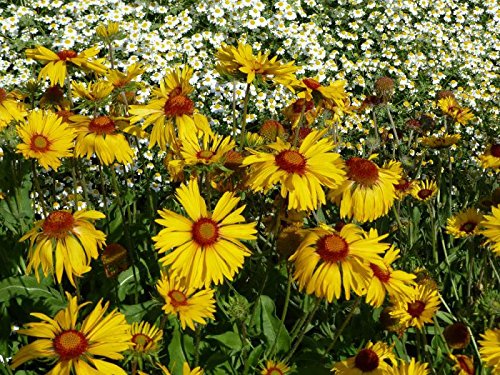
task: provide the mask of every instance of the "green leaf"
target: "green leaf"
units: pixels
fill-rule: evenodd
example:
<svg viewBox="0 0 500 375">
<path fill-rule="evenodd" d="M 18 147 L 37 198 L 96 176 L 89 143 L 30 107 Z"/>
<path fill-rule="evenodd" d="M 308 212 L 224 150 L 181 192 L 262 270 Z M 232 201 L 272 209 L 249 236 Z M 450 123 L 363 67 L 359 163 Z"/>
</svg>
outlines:
<svg viewBox="0 0 500 375">
<path fill-rule="evenodd" d="M 142 303 L 131 305 L 122 305 L 119 311 L 124 314 L 127 319 L 129 323 L 141 321 L 146 314 L 152 309 L 156 302 L 150 300 Z"/>
<path fill-rule="evenodd" d="M 229 331 L 222 334 L 216 335 L 211 335 L 207 336 L 207 339 L 213 339 L 219 342 L 225 346 L 233 350 L 238 351 L 242 349 L 242 342 L 240 336 L 236 333 L 232 331 Z"/>
<path fill-rule="evenodd" d="M 278 352 L 282 351 L 287 352 L 290 348 L 290 337 L 286 328 L 276 316 L 275 313 L 275 307 L 274 303 L 270 297 L 265 295 L 262 295 L 259 300 L 260 306 L 260 325 L 265 338 L 268 345 L 273 345 L 275 341 L 277 341 L 276 346 Z"/>
<path fill-rule="evenodd" d="M 135 289 L 136 287 L 140 289 L 140 273 L 137 267 L 131 267 L 118 275 L 118 297 L 121 302 L 127 297 L 125 296 L 135 293 Z M 137 287 L 134 275 L 134 268 L 136 274 L 138 286 Z"/>
<path fill-rule="evenodd" d="M 182 335 L 180 327 L 177 327 L 172 334 L 172 338 L 168 346 L 169 360 L 170 358 L 169 364 L 169 368 L 173 375 L 182 374 L 182 368 L 183 364 L 186 360 L 185 354 L 184 354 L 182 346 Z"/>
<path fill-rule="evenodd" d="M 50 281 L 48 278 L 44 279 L 43 278 L 39 284 L 34 276 L 13 276 L 0 281 L 0 301 L 6 301 L 18 297 L 28 297 L 32 299 L 45 298 L 45 299 L 59 295 L 58 292 L 48 287 Z"/>
</svg>

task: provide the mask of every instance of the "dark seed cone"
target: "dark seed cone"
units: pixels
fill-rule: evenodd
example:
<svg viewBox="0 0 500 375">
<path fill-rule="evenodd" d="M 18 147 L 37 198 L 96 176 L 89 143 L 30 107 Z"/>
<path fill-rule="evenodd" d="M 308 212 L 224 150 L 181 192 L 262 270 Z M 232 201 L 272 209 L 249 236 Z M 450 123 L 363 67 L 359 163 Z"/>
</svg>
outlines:
<svg viewBox="0 0 500 375">
<path fill-rule="evenodd" d="M 446 327 L 443 334 L 447 343 L 450 348 L 455 349 L 464 349 L 469 343 L 471 338 L 468 327 L 464 323 L 457 322 Z"/>
<path fill-rule="evenodd" d="M 375 89 L 377 96 L 381 98 L 384 102 L 389 102 L 392 97 L 393 96 L 395 87 L 394 80 L 391 78 L 385 76 L 380 78 L 375 82 Z"/>
<path fill-rule="evenodd" d="M 450 97 L 455 99 L 455 96 L 453 92 L 449 90 L 440 90 L 436 95 L 436 101 L 438 101 L 445 98 Z"/>
</svg>

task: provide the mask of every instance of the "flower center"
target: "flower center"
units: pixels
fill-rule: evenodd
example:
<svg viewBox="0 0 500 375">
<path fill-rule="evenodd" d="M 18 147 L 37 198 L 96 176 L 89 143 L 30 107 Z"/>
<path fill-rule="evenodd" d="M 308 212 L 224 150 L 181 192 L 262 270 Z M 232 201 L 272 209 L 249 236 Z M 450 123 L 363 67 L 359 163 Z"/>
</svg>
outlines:
<svg viewBox="0 0 500 375">
<path fill-rule="evenodd" d="M 413 318 L 417 318 L 421 316 L 421 315 L 425 309 L 426 304 L 423 301 L 417 300 L 415 302 L 411 302 L 407 303 L 407 311 Z"/>
<path fill-rule="evenodd" d="M 417 196 L 423 200 L 424 200 L 431 196 L 433 192 L 431 189 L 422 189 L 418 192 Z"/>
<path fill-rule="evenodd" d="M 107 116 L 99 116 L 92 120 L 89 125 L 89 131 L 99 134 L 99 135 L 104 134 L 113 134 L 116 128 L 115 126 L 115 122 L 112 120 Z"/>
<path fill-rule="evenodd" d="M 460 231 L 462 231 L 468 233 L 472 233 L 476 227 L 477 225 L 477 223 L 473 222 L 466 222 L 460 226 Z"/>
<path fill-rule="evenodd" d="M 266 375 L 284 375 L 284 374 L 279 368 L 275 367 L 270 367 L 272 368 L 267 369 Z"/>
<path fill-rule="evenodd" d="M 277 165 L 280 169 L 284 170 L 289 173 L 296 173 L 301 175 L 304 174 L 306 165 L 306 160 L 302 154 L 297 151 L 291 150 L 283 150 L 279 154 L 275 156 L 275 161 Z"/>
<path fill-rule="evenodd" d="M 43 96 L 47 99 L 46 100 L 52 103 L 56 103 L 60 101 L 60 100 L 64 98 L 64 92 L 62 88 L 58 85 L 57 85 L 47 88 Z"/>
<path fill-rule="evenodd" d="M 62 332 L 54 338 L 53 343 L 54 350 L 55 350 L 62 360 L 69 360 L 77 358 L 84 353 L 87 349 L 89 344 L 87 339 L 81 332 L 74 330 L 68 330 Z"/>
<path fill-rule="evenodd" d="M 32 136 L 31 140 L 30 147 L 33 151 L 40 152 L 45 152 L 49 150 L 51 144 L 47 137 L 43 135 L 40 134 L 36 134 Z"/>
<path fill-rule="evenodd" d="M 336 234 L 330 234 L 322 237 L 318 240 L 316 245 L 317 249 L 316 251 L 321 258 L 326 262 L 331 262 L 331 263 L 343 261 L 349 254 L 349 248 L 347 242 L 343 238 Z"/>
<path fill-rule="evenodd" d="M 136 333 L 138 334 L 134 334 L 131 340 L 135 345 L 134 349 L 137 351 L 143 351 L 146 346 L 151 342 L 152 342 L 152 339 L 146 335 L 141 333 Z"/>
<path fill-rule="evenodd" d="M 376 352 L 371 349 L 365 348 L 358 353 L 355 358 L 355 367 L 359 369 L 363 372 L 369 372 L 374 370 L 378 368 L 379 362 L 379 357 Z"/>
<path fill-rule="evenodd" d="M 202 159 L 209 160 L 216 154 L 212 151 L 210 150 L 200 150 L 202 151 L 198 151 L 196 155 L 198 159 Z"/>
<path fill-rule="evenodd" d="M 314 79 L 310 78 L 306 78 L 301 81 L 307 86 L 307 87 L 313 90 L 316 90 L 321 87 L 321 84 L 317 81 Z"/>
<path fill-rule="evenodd" d="M 301 111 L 307 112 L 313 109 L 314 105 L 313 101 L 305 101 L 307 100 L 301 98 L 295 101 L 292 106 L 293 112 L 299 114 L 303 112 Z"/>
<path fill-rule="evenodd" d="M 194 111 L 194 102 L 184 95 L 177 95 L 175 96 L 170 96 L 165 103 L 164 107 L 164 111 L 165 115 L 171 117 L 175 117 L 185 115 L 192 115 Z"/>
<path fill-rule="evenodd" d="M 368 160 L 356 157 L 354 157 L 349 159 L 346 163 L 348 170 L 348 177 L 352 180 L 362 185 L 367 186 L 371 186 L 375 184 L 378 180 L 379 175 L 378 168 L 376 164 Z"/>
<path fill-rule="evenodd" d="M 5 100 L 7 96 L 7 91 L 2 88 L 0 88 L 0 103 Z"/>
<path fill-rule="evenodd" d="M 56 111 L 56 115 L 64 120 L 62 121 L 66 123 L 67 123 L 70 117 L 75 115 L 73 112 L 65 110 L 61 110 L 57 112 Z"/>
<path fill-rule="evenodd" d="M 500 144 L 493 144 L 491 147 L 491 155 L 495 157 L 499 157 L 500 159 Z M 1 101 L 1 94 L 0 96 L 0 103 Z"/>
<path fill-rule="evenodd" d="M 192 231 L 192 235 L 194 240 L 198 245 L 203 246 L 209 246 L 215 243 L 219 236 L 219 231 L 217 223 L 209 218 L 202 218 L 193 224 Z"/>
<path fill-rule="evenodd" d="M 391 275 L 391 273 L 389 269 L 383 269 L 378 266 L 374 264 L 370 263 L 370 267 L 372 270 L 374 274 L 374 276 L 378 278 L 381 282 L 385 283 L 389 282 Z"/>
<path fill-rule="evenodd" d="M 404 192 L 408 190 L 411 186 L 411 182 L 408 180 L 404 178 L 398 181 L 398 184 L 394 184 L 394 186 L 397 191 Z"/>
<path fill-rule="evenodd" d="M 43 223 L 43 230 L 48 236 L 60 238 L 65 237 L 67 233 L 73 229 L 75 220 L 73 216 L 70 212 L 64 211 L 56 211 L 51 213 L 50 213 Z"/>
<path fill-rule="evenodd" d="M 180 307 L 181 306 L 185 306 L 189 303 L 188 302 L 186 295 L 182 292 L 177 290 L 173 290 L 168 293 L 168 295 L 170 298 L 170 303 L 176 308 Z"/>
<path fill-rule="evenodd" d="M 76 52 L 73 50 L 62 50 L 58 52 L 57 53 L 57 54 L 60 60 L 66 61 L 66 60 L 74 58 L 77 56 L 77 52 Z"/>
</svg>

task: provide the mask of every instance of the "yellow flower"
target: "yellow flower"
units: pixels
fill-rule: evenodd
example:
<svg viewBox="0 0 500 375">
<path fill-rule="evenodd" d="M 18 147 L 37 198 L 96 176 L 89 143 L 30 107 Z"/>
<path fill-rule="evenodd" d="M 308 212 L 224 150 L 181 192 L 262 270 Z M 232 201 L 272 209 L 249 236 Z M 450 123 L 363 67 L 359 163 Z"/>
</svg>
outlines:
<svg viewBox="0 0 500 375">
<path fill-rule="evenodd" d="M 409 363 L 401 362 L 399 366 L 391 368 L 388 373 L 390 375 L 428 375 L 430 372 L 428 368 L 428 363 L 422 363 L 416 362 L 415 358 L 411 358 L 411 360 Z"/>
<path fill-rule="evenodd" d="M 39 73 L 38 79 L 45 78 L 49 78 L 52 86 L 58 84 L 63 87 L 64 85 L 67 74 L 68 62 L 80 68 L 90 70 L 100 74 L 105 73 L 107 69 L 102 63 L 102 59 L 90 60 L 99 53 L 99 49 L 94 47 L 85 50 L 79 53 L 73 50 L 62 50 L 56 53 L 42 46 L 38 46 L 34 49 L 30 49 L 26 50 L 27 57 L 33 59 L 38 60 L 46 64 Z"/>
<path fill-rule="evenodd" d="M 17 147 L 17 152 L 22 153 L 25 158 L 36 158 L 41 166 L 47 169 L 52 168 L 56 171 L 61 164 L 61 158 L 72 156 L 72 149 L 75 136 L 74 132 L 55 114 L 51 112 L 37 111 L 32 111 L 28 116 L 27 120 L 17 127 L 17 131 L 22 141 Z"/>
<path fill-rule="evenodd" d="M 465 211 L 461 212 L 447 220 L 446 232 L 456 238 L 470 237 L 479 234 L 479 224 L 483 219 L 483 215 L 473 208 L 470 208 Z"/>
<path fill-rule="evenodd" d="M 41 265 L 44 276 L 55 272 L 57 281 L 61 283 L 63 270 L 71 283 L 75 285 L 73 276 L 80 277 L 91 269 L 90 260 L 98 258 L 98 250 L 104 246 L 106 237 L 104 233 L 96 229 L 92 223 L 93 220 L 101 219 L 105 217 L 102 213 L 91 210 L 87 211 L 83 210 L 73 214 L 68 211 L 52 211 L 45 219 L 35 222 L 35 226 L 20 239 L 21 242 L 30 239 L 29 260 L 27 268 L 27 274 L 35 269 L 35 275 L 39 280 L 38 269 Z"/>
<path fill-rule="evenodd" d="M 21 121 L 26 116 L 26 112 L 22 103 L 18 101 L 17 97 L 15 93 L 8 93 L 2 88 L 0 88 L 0 130 L 7 125 L 13 120 L 17 121 Z"/>
<path fill-rule="evenodd" d="M 366 302 L 375 307 L 380 307 L 384 301 L 387 292 L 392 297 L 396 299 L 410 295 L 412 291 L 411 285 L 416 276 L 399 270 L 394 270 L 391 265 L 399 256 L 399 250 L 392 247 L 386 252 L 383 259 L 384 266 L 382 267 L 376 264 L 370 263 L 370 268 L 372 275 L 371 281 L 368 284 L 366 298 Z"/>
<path fill-rule="evenodd" d="M 392 317 L 399 319 L 400 323 L 409 327 L 415 327 L 419 329 L 423 328 L 424 324 L 432 322 L 434 316 L 438 310 L 440 302 L 437 290 L 421 285 L 417 285 L 413 290 L 410 296 L 403 296 L 398 300 L 394 300 L 395 304 L 391 312 Z"/>
<path fill-rule="evenodd" d="M 109 301 L 103 305 L 101 299 L 81 324 L 77 323 L 79 310 L 91 302 L 87 302 L 78 305 L 77 298 L 66 293 L 68 300 L 68 306 L 57 313 L 53 319 L 41 313 L 32 313 L 33 316 L 41 320 L 41 322 L 28 323 L 26 329 L 20 329 L 17 333 L 35 337 L 37 340 L 21 348 L 13 358 L 11 367 L 15 369 L 27 361 L 37 358 L 52 359 L 56 361 L 55 367 L 51 370 L 49 374 L 68 375 L 72 374 L 81 375 L 94 373 L 123 375 L 127 374 L 123 369 L 116 365 L 99 358 L 104 357 L 114 360 L 124 359 L 120 353 L 131 347 L 129 327 L 123 314 L 114 310 L 105 315 L 109 306 Z"/>
<path fill-rule="evenodd" d="M 244 258 L 250 256 L 251 251 L 239 241 L 255 239 L 255 223 L 244 223 L 245 219 L 241 214 L 245 206 L 234 210 L 240 199 L 235 197 L 235 193 L 226 192 L 218 201 L 212 213 L 208 212 L 205 201 L 200 194 L 197 180 L 192 180 L 188 185 L 182 185 L 176 191 L 177 199 L 184 208 L 189 218 L 180 215 L 165 209 L 158 212 L 162 218 L 155 221 L 165 227 L 154 237 L 155 247 L 161 253 L 167 253 L 160 261 L 166 266 L 170 266 L 171 273 L 181 278 L 185 278 L 187 283 L 190 287 L 197 288 L 203 286 L 208 287 L 212 283 L 221 284 L 225 278 L 232 280 L 237 270 L 243 266 Z"/>
<path fill-rule="evenodd" d="M 194 322 L 203 325 L 207 324 L 207 319 L 214 319 L 215 305 L 214 294 L 214 290 L 209 288 L 197 291 L 194 287 L 184 282 L 185 279 L 180 279 L 170 276 L 163 275 L 157 284 L 157 290 L 166 302 L 162 308 L 166 314 L 178 316 L 183 330 L 187 326 L 193 330 L 195 330 Z"/>
<path fill-rule="evenodd" d="M 331 369 L 338 375 L 360 375 L 364 374 L 375 375 L 384 375 L 389 373 L 390 367 L 387 361 L 389 361 L 394 364 L 396 360 L 391 347 L 382 342 L 377 342 L 374 344 L 369 341 L 365 348 L 361 349 L 355 356 L 338 363 Z"/>
<path fill-rule="evenodd" d="M 484 220 L 480 225 L 485 228 L 481 232 L 484 236 L 488 238 L 487 243 L 490 243 L 493 251 L 497 256 L 500 256 L 500 205 L 492 208 L 492 215 L 485 215 Z"/>
<path fill-rule="evenodd" d="M 454 362 L 453 370 L 455 375 L 475 375 L 475 369 L 473 361 L 473 357 L 469 357 L 465 355 L 457 354 L 456 356 L 450 353 L 449 355 L 450 359 Z"/>
<path fill-rule="evenodd" d="M 497 371 L 500 371 L 500 329 L 488 329 L 485 333 L 480 335 L 483 340 L 479 340 L 480 347 L 480 353 L 482 360 L 494 371 L 491 373 L 497 373 Z"/>
<path fill-rule="evenodd" d="M 438 190 L 436 183 L 433 181 L 426 180 L 424 181 L 417 181 L 413 187 L 411 193 L 414 198 L 421 201 L 427 201 L 434 197 L 437 194 Z"/>
<path fill-rule="evenodd" d="M 269 60 L 269 53 L 264 54 L 260 51 L 255 56 L 251 46 L 243 43 L 239 42 L 237 47 L 233 46 L 229 46 L 223 43 L 221 48 L 217 51 L 216 59 L 218 60 L 217 69 L 224 74 L 237 75 L 243 74 L 246 78 L 246 83 L 252 83 L 258 75 L 264 80 L 269 79 L 277 83 L 281 83 L 290 88 L 290 83 L 295 80 L 295 72 L 299 69 L 293 62 L 283 63 L 277 60 L 277 55 Z"/>
<path fill-rule="evenodd" d="M 131 342 L 135 345 L 130 349 L 135 353 L 140 355 L 153 353 L 159 349 L 159 343 L 163 335 L 163 331 L 159 329 L 155 326 L 151 325 L 147 322 L 142 322 L 138 323 L 133 323 L 130 330 L 131 336 Z"/>
<path fill-rule="evenodd" d="M 191 370 L 189 365 L 186 361 L 185 363 L 184 361 L 182 371 L 182 375 L 203 375 L 204 371 L 200 368 L 202 367 L 197 367 L 192 370 Z M 157 363 L 157 364 L 162 371 L 163 375 L 171 375 L 171 372 L 164 365 Z"/>
<path fill-rule="evenodd" d="M 78 157 L 87 157 L 89 160 L 95 152 L 101 163 L 108 165 L 112 164 L 115 160 L 119 163 L 124 164 L 131 164 L 134 157 L 134 153 L 130 146 L 126 137 L 119 130 L 137 135 L 141 135 L 141 129 L 134 126 L 131 126 L 126 119 L 118 117 L 114 118 L 106 116 L 89 117 L 80 115 L 70 116 L 70 120 L 77 135 L 75 147 L 75 155 Z"/>
<path fill-rule="evenodd" d="M 118 70 L 114 69 L 110 69 L 106 74 L 106 79 L 116 88 L 121 88 L 132 82 L 133 79 L 142 74 L 145 70 L 143 66 L 139 63 L 135 63 L 127 67 L 126 73 L 123 73 Z"/>
<path fill-rule="evenodd" d="M 307 101 L 313 100 L 313 94 L 318 93 L 321 98 L 328 101 L 333 101 L 337 105 L 344 105 L 344 100 L 348 98 L 345 88 L 347 81 L 343 80 L 339 80 L 332 82 L 327 86 L 324 86 L 319 83 L 317 79 L 311 78 L 304 78 L 294 82 L 294 87 L 296 84 L 296 88 L 300 88 L 305 90 L 298 93 L 296 97 L 303 98 Z"/>
<path fill-rule="evenodd" d="M 189 82 L 193 69 L 185 67 L 182 71 L 178 68 L 174 70 L 169 71 L 160 85 L 160 89 L 154 90 L 153 93 L 157 98 L 152 100 L 146 105 L 131 105 L 129 112 L 133 115 L 130 120 L 131 124 L 135 124 L 145 118 L 145 120 L 142 126 L 144 130 L 152 124 L 154 125 L 151 133 L 149 148 L 152 148 L 157 143 L 162 150 L 167 151 L 167 146 L 180 138 L 181 141 L 190 135 L 197 132 L 212 133 L 210 126 L 206 117 L 199 113 L 195 113 L 194 102 L 187 96 L 193 89 Z M 176 131 L 175 127 L 177 127 L 177 136 Z"/>
<path fill-rule="evenodd" d="M 374 155 L 368 159 L 354 157 L 346 161 L 348 179 L 337 189 L 330 192 L 328 196 L 340 205 L 340 214 L 341 218 L 353 218 L 358 221 L 363 223 L 368 221 L 372 221 L 387 214 L 389 210 L 393 205 L 396 197 L 395 186 L 401 177 L 402 172 L 401 163 L 394 161 L 390 161 L 382 167 L 378 167 L 372 160 L 377 155 Z"/>
<path fill-rule="evenodd" d="M 294 279 L 298 281 L 300 290 L 305 289 L 306 293 L 310 294 L 314 293 L 318 298 L 326 298 L 328 302 L 340 298 L 343 286 L 346 300 L 350 299 L 351 290 L 358 295 L 364 294 L 370 275 L 368 263 L 376 264 L 383 268 L 383 262 L 380 255 L 391 246 L 387 243 L 379 242 L 388 236 L 375 234 L 367 238 L 363 229 L 354 224 L 347 224 L 338 232 L 329 227 L 325 226 L 311 230 L 299 246 L 297 250 L 289 259 L 295 264 Z"/>
<path fill-rule="evenodd" d="M 483 168 L 493 168 L 496 172 L 500 172 L 500 144 L 496 143 L 493 143 L 486 148 L 483 154 L 479 156 L 480 161 Z"/>
<path fill-rule="evenodd" d="M 87 100 L 96 102 L 105 98 L 110 95 L 114 88 L 112 84 L 106 81 L 100 81 L 93 83 L 89 83 L 87 84 L 73 81 L 72 83 L 73 95 L 76 97 L 83 98 Z"/>
<path fill-rule="evenodd" d="M 207 134 L 203 134 L 202 138 L 192 137 L 186 138 L 182 144 L 180 152 L 183 159 L 181 162 L 187 165 L 203 164 L 208 165 L 216 163 L 223 163 L 226 153 L 235 148 L 235 142 L 229 137 L 223 137 L 219 135 Z"/>
<path fill-rule="evenodd" d="M 470 109 L 466 108 L 460 107 L 456 100 L 453 96 L 448 96 L 443 98 L 438 101 L 438 105 L 445 114 L 449 116 L 455 121 L 463 125 L 465 125 L 470 121 L 474 119 L 474 115 L 472 114 Z"/>
<path fill-rule="evenodd" d="M 107 25 L 101 24 L 96 28 L 96 31 L 97 35 L 104 39 L 108 39 L 117 35 L 119 31 L 119 24 L 116 22 L 108 21 Z"/>
<path fill-rule="evenodd" d="M 396 198 L 400 200 L 404 199 L 406 196 L 410 195 L 414 185 L 414 181 L 411 181 L 404 177 L 399 180 L 397 184 L 394 185 L 396 194 Z"/>
<path fill-rule="evenodd" d="M 274 152 L 268 153 L 249 150 L 253 155 L 246 157 L 243 161 L 243 165 L 251 165 L 250 187 L 255 191 L 267 191 L 279 182 L 281 185 L 280 191 L 283 198 L 288 198 L 288 209 L 309 210 L 317 209 L 320 204 L 326 203 L 325 195 L 322 186 L 333 189 L 339 186 L 345 179 L 344 164 L 338 153 L 331 152 L 335 146 L 329 138 L 323 138 L 326 131 L 312 131 L 302 142 L 298 149 L 290 144 L 278 138 L 275 143 L 267 145 Z"/>
<path fill-rule="evenodd" d="M 461 138 L 461 134 L 455 134 L 451 135 L 447 134 L 442 135 L 444 136 L 434 136 L 424 137 L 420 138 L 421 143 L 427 147 L 435 149 L 440 149 L 449 147 L 456 144 Z"/>
<path fill-rule="evenodd" d="M 262 370 L 260 374 L 263 375 L 286 375 L 289 371 L 290 369 L 285 363 L 281 362 L 276 362 L 271 360 L 267 360 L 265 367 Z"/>
</svg>

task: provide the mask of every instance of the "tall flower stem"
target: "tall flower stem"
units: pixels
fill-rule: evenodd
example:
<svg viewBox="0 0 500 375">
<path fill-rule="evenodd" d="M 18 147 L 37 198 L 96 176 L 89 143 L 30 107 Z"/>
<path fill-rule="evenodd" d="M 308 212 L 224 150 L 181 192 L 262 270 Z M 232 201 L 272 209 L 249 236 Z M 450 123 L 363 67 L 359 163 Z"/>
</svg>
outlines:
<svg viewBox="0 0 500 375">
<path fill-rule="evenodd" d="M 99 169 L 101 188 L 103 196 L 104 210 L 105 208 L 106 216 L 106 221 L 107 233 L 109 236 L 110 232 L 110 220 L 111 220 L 109 207 L 108 204 L 110 203 L 108 199 L 106 185 L 105 186 L 104 173 L 101 162 L 100 164 L 99 162 Z"/>
<path fill-rule="evenodd" d="M 195 328 L 195 339 L 194 358 L 194 367 L 197 367 L 199 363 L 200 353 L 199 348 L 201 340 L 201 329 L 199 324 L 197 324 Z"/>
<path fill-rule="evenodd" d="M 358 296 L 351 308 L 348 315 L 347 316 L 341 326 L 336 332 L 334 337 L 332 341 L 326 350 L 326 353 L 329 353 L 333 348 L 338 339 L 342 334 L 345 329 L 350 322 L 355 313 L 356 310 L 361 301 L 361 297 L 359 296 Z"/>
<path fill-rule="evenodd" d="M 293 347 L 289 353 L 283 361 L 285 363 L 289 362 L 298 348 L 302 341 L 306 332 L 307 328 L 311 322 L 313 318 L 321 303 L 321 299 L 317 298 L 314 305 L 313 309 L 309 312 L 307 319 L 302 328 L 299 335 L 296 340 Z M 293 337 L 292 340 L 293 342 Z"/>
<path fill-rule="evenodd" d="M 38 195 L 38 199 L 39 199 L 41 204 L 43 213 L 43 217 L 46 218 L 48 214 L 48 211 L 40 185 L 38 175 L 36 168 L 35 162 L 33 159 L 31 164 L 35 188 Z"/>
<path fill-rule="evenodd" d="M 251 84 L 247 83 L 245 92 L 244 103 L 242 122 L 240 140 L 239 151 L 242 151 L 245 144 L 245 136 L 247 119 L 248 107 L 250 95 L 250 90 Z"/>
<path fill-rule="evenodd" d="M 237 83 L 236 79 L 233 79 L 232 86 L 233 91 L 232 92 L 232 119 L 233 123 L 232 132 L 233 137 L 236 137 L 237 124 L 236 107 L 236 87 L 237 87 L 236 83 Z"/>
<path fill-rule="evenodd" d="M 428 204 L 428 208 L 431 221 L 431 232 L 432 250 L 433 258 L 436 266 L 439 264 L 439 258 L 437 248 L 437 234 L 436 221 L 435 214 L 436 214 L 431 202 L 429 200 Z"/>
</svg>

